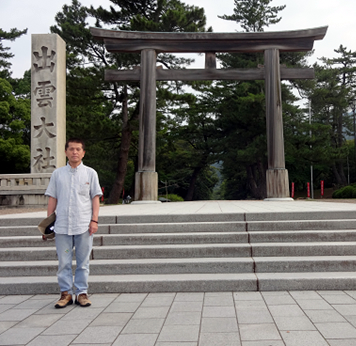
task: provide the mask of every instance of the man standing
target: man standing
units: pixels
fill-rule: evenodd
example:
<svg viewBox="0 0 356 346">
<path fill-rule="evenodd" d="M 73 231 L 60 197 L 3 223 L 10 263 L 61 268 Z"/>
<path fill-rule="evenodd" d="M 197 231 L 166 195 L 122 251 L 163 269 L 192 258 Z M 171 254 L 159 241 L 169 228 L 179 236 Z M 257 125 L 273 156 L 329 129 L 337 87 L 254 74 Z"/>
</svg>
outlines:
<svg viewBox="0 0 356 346">
<path fill-rule="evenodd" d="M 100 203 L 99 199 L 102 194 L 96 171 L 82 163 L 85 152 L 85 146 L 83 140 L 76 138 L 67 140 L 65 147 L 65 153 L 68 159 L 67 165 L 57 169 L 53 172 L 45 195 L 49 196 L 47 217 L 56 211 L 56 220 L 54 225 L 56 249 L 59 263 L 57 276 L 61 294 L 59 301 L 55 304 L 55 308 L 63 308 L 73 303 L 73 282 L 72 265 L 73 250 L 75 246 L 76 266 L 74 282 L 75 303 L 83 307 L 92 305 L 87 295 L 89 270 L 89 259 L 92 248 L 93 235 L 98 229 L 98 218 Z"/>
</svg>

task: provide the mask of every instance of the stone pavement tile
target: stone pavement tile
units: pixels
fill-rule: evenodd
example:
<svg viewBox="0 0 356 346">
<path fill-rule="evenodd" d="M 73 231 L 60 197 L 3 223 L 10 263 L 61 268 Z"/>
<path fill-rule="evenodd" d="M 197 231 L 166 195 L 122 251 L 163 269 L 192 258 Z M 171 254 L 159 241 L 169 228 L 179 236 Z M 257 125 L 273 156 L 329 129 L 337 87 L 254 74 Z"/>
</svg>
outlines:
<svg viewBox="0 0 356 346">
<path fill-rule="evenodd" d="M 111 343 L 106 343 L 92 344 L 91 342 L 90 346 L 110 346 L 113 344 Z M 88 346 L 88 344 L 75 344 L 75 346 Z"/>
<path fill-rule="evenodd" d="M 14 325 L 18 323 L 17 321 L 9 321 L 7 322 L 0 322 L 0 334 L 14 326 Z"/>
<path fill-rule="evenodd" d="M 242 341 L 242 346 L 285 346 L 284 342 L 280 340 L 264 340 L 260 341 Z"/>
<path fill-rule="evenodd" d="M 9 329 L 0 335 L 0 345 L 7 345 L 5 346 L 13 345 L 17 345 L 26 344 L 29 342 L 41 333 L 44 329 L 45 328 L 18 328 L 14 327 L 14 328 Z"/>
<path fill-rule="evenodd" d="M 73 322 L 75 321 L 67 321 L 59 320 L 52 325 L 43 332 L 42 335 L 78 335 L 90 324 L 90 320 L 80 320 Z"/>
<path fill-rule="evenodd" d="M 236 310 L 238 323 L 272 323 L 273 319 L 270 313 L 267 308 L 257 308 L 249 309 L 251 308 L 246 308 L 244 309 L 238 309 Z"/>
<path fill-rule="evenodd" d="M 330 304 L 356 304 L 356 300 L 345 293 L 341 291 L 338 291 L 341 293 L 337 294 L 333 294 L 320 292 L 319 294 Z"/>
<path fill-rule="evenodd" d="M 3 311 L 4 312 L 13 308 L 15 305 L 11 305 L 5 304 L 7 305 L 0 305 L 0 315 Z"/>
<path fill-rule="evenodd" d="M 243 341 L 252 340 L 256 341 L 259 340 L 281 340 L 281 338 L 275 324 L 270 323 L 268 324 L 239 324 L 240 333 L 242 342 Z"/>
<path fill-rule="evenodd" d="M 236 317 L 236 314 L 234 306 L 204 306 L 203 308 L 203 312 L 202 317 Z"/>
<path fill-rule="evenodd" d="M 356 290 L 348 290 L 344 291 L 345 293 L 352 297 L 356 299 Z M 1 303 L 1 299 L 0 301 Z"/>
<path fill-rule="evenodd" d="M 4 312 L 0 314 L 0 321 L 21 321 L 33 314 L 38 310 L 36 309 L 11 309 L 9 310 Z"/>
<path fill-rule="evenodd" d="M 91 324 L 90 322 L 90 326 L 117 326 L 122 327 L 126 325 L 126 324 L 131 318 L 133 314 L 131 313 L 101 313 Z"/>
<path fill-rule="evenodd" d="M 158 342 L 154 345 L 157 346 L 196 346 L 199 344 L 196 342 L 177 342 L 179 343 L 173 342 Z"/>
<path fill-rule="evenodd" d="M 255 308 L 267 308 L 267 307 L 266 303 L 262 300 L 258 301 L 236 301 L 235 303 L 236 309 Z"/>
<path fill-rule="evenodd" d="M 30 346 L 65 346 L 70 345 L 70 344 L 74 339 L 78 335 L 67 335 L 47 336 L 39 335 L 27 345 Z"/>
<path fill-rule="evenodd" d="M 325 301 L 323 300 L 298 300 L 298 303 L 302 309 L 315 310 L 324 310 L 333 309 L 333 307 Z"/>
<path fill-rule="evenodd" d="M 157 338 L 157 335 L 153 334 L 137 334 L 129 335 L 131 334 L 126 334 L 124 335 L 120 335 L 112 345 L 113 346 L 154 346 Z"/>
<path fill-rule="evenodd" d="M 140 307 L 134 314 L 132 318 L 132 319 L 136 319 L 155 318 L 166 318 L 167 315 L 169 310 L 169 306 L 165 306 L 167 307 Z"/>
<path fill-rule="evenodd" d="M 92 303 L 92 307 L 96 307 L 97 308 L 102 307 L 106 307 L 115 300 L 118 296 L 118 294 L 93 294 L 89 296 Z"/>
<path fill-rule="evenodd" d="M 51 306 L 54 302 L 52 298 L 48 298 L 46 299 L 41 300 L 31 299 L 27 300 L 15 306 L 14 309 L 35 309 L 39 310 L 46 306 L 51 304 Z"/>
<path fill-rule="evenodd" d="M 178 292 L 174 300 L 176 302 L 199 302 L 204 300 L 204 292 L 195 292 L 191 293 L 185 292 Z"/>
<path fill-rule="evenodd" d="M 172 298 L 174 299 L 176 295 L 176 293 L 174 292 L 167 292 L 163 293 L 157 292 L 153 292 L 148 294 L 147 298 Z"/>
<path fill-rule="evenodd" d="M 238 332 L 238 327 L 236 318 L 203 318 L 201 324 L 201 333 L 233 333 Z"/>
<path fill-rule="evenodd" d="M 281 331 L 281 334 L 286 346 L 329 346 L 327 342 L 318 331 Z"/>
<path fill-rule="evenodd" d="M 124 294 L 120 294 L 114 301 L 116 304 L 117 302 L 124 303 L 140 303 L 145 299 L 148 294 L 146 293 L 122 293 Z"/>
<path fill-rule="evenodd" d="M 234 304 L 233 297 L 231 293 L 221 293 L 221 295 L 217 295 L 210 293 L 206 293 L 205 295 L 204 302 L 204 306 L 230 306 Z"/>
<path fill-rule="evenodd" d="M 99 314 L 103 312 L 103 308 L 83 307 L 76 306 L 76 308 L 71 310 L 67 314 L 62 317 L 61 321 L 71 321 L 86 320 L 91 321 L 95 319 Z"/>
<path fill-rule="evenodd" d="M 104 311 L 105 312 L 130 312 L 134 313 L 138 308 L 141 304 L 141 301 L 137 302 L 130 302 L 126 303 L 122 302 L 117 302 L 116 300 L 109 305 L 108 305 Z"/>
<path fill-rule="evenodd" d="M 356 304 L 351 304 L 349 305 L 333 305 L 334 309 L 338 311 L 341 315 L 346 316 L 355 316 L 356 314 Z"/>
<path fill-rule="evenodd" d="M 21 303 L 31 298 L 33 296 L 31 295 L 7 295 L 9 296 L 5 296 L 1 299 L 0 300 L 0 304 L 7 304 L 16 305 Z"/>
<path fill-rule="evenodd" d="M 29 299 L 33 300 L 37 300 L 50 299 L 54 302 L 57 301 L 60 296 L 59 294 L 37 294 L 33 296 Z"/>
<path fill-rule="evenodd" d="M 61 318 L 63 316 L 56 314 L 49 314 L 45 315 L 32 315 L 16 325 L 16 327 L 33 327 L 46 328 L 50 326 Z"/>
<path fill-rule="evenodd" d="M 263 299 L 263 298 L 260 292 L 234 292 L 233 295 L 235 301 L 262 301 Z"/>
<path fill-rule="evenodd" d="M 163 319 L 157 319 L 151 318 L 149 319 L 142 319 L 130 320 L 122 331 L 121 334 L 159 334 L 165 320 Z"/>
<path fill-rule="evenodd" d="M 305 309 L 304 311 L 305 313 L 313 323 L 322 322 L 346 322 L 346 319 L 336 311 L 334 310 L 309 310 Z"/>
<path fill-rule="evenodd" d="M 316 329 L 312 322 L 305 316 L 295 317 L 275 316 L 274 319 L 278 329 L 287 331 L 294 330 L 305 331 L 316 330 Z"/>
<path fill-rule="evenodd" d="M 160 333 L 157 341 L 161 342 L 165 341 L 166 342 L 197 342 L 199 337 L 199 325 L 190 325 L 192 326 L 184 325 L 164 325 Z"/>
<path fill-rule="evenodd" d="M 167 317 L 165 323 L 165 325 L 178 325 L 176 324 L 183 325 L 189 325 L 200 324 L 201 317 L 201 313 L 199 312 L 170 312 Z"/>
<path fill-rule="evenodd" d="M 92 327 L 88 327 L 71 343 L 74 344 L 81 343 L 85 344 L 98 343 L 113 343 L 118 336 L 120 332 L 120 328 L 113 326 L 96 326 Z"/>
<path fill-rule="evenodd" d="M 170 306 L 172 303 L 174 299 L 174 297 L 148 297 L 142 302 L 141 307 L 153 307 L 153 306 L 157 307 L 162 306 Z"/>
<path fill-rule="evenodd" d="M 343 339 L 356 338 L 356 328 L 354 327 L 349 323 L 334 322 L 332 323 L 316 323 L 315 325 L 321 334 L 327 339 Z"/>
<path fill-rule="evenodd" d="M 176 312 L 180 311 L 191 312 L 198 312 L 202 311 L 203 303 L 204 302 L 178 302 L 174 301 L 171 307 L 170 313 L 171 312 Z"/>
<path fill-rule="evenodd" d="M 73 304 L 61 309 L 58 309 L 54 307 L 55 303 L 58 300 L 56 300 L 52 302 L 54 303 L 48 305 L 41 309 L 36 312 L 36 316 L 37 314 L 41 315 L 54 314 L 62 315 L 66 314 L 77 307 L 75 304 Z"/>
<path fill-rule="evenodd" d="M 274 305 L 276 306 L 271 306 L 270 305 L 269 310 L 273 317 L 274 316 L 278 316 L 293 317 L 304 316 L 304 312 L 303 311 L 299 306 L 295 305 Z"/>
<path fill-rule="evenodd" d="M 355 346 L 356 344 L 356 339 L 345 339 L 341 340 L 341 339 L 330 340 L 331 339 L 327 340 L 330 346 Z"/>
<path fill-rule="evenodd" d="M 355 327 L 356 327 L 356 316 L 345 316 L 345 319 Z"/>
<path fill-rule="evenodd" d="M 276 295 L 272 295 L 266 294 L 270 292 L 262 292 L 262 294 L 267 305 L 290 305 L 297 304 L 295 300 L 288 294 Z"/>
<path fill-rule="evenodd" d="M 200 336 L 199 342 L 199 346 L 223 346 L 221 345 L 228 346 L 241 346 L 240 338 L 239 333 L 202 333 Z"/>
<path fill-rule="evenodd" d="M 289 294 L 297 301 L 301 299 L 302 300 L 314 300 L 318 299 L 322 300 L 322 297 L 315 291 L 289 291 Z"/>
</svg>

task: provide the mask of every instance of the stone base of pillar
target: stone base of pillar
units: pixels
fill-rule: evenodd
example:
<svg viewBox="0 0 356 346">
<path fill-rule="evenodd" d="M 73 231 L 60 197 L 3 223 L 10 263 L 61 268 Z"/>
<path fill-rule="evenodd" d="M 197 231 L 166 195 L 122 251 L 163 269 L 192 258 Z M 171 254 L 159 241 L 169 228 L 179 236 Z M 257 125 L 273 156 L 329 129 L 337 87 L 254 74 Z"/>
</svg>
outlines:
<svg viewBox="0 0 356 346">
<path fill-rule="evenodd" d="M 136 202 L 141 201 L 150 201 L 157 202 L 158 198 L 158 172 L 136 172 L 135 177 L 135 194 L 134 198 Z"/>
<path fill-rule="evenodd" d="M 266 171 L 267 193 L 267 200 L 286 199 L 290 200 L 289 182 L 287 169 L 269 169 Z"/>
</svg>

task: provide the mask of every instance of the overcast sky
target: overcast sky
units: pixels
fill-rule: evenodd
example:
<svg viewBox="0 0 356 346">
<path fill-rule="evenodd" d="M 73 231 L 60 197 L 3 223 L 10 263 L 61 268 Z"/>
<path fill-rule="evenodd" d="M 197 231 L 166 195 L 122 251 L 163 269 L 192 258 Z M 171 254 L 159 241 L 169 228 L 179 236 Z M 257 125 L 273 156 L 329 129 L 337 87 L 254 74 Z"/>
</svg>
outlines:
<svg viewBox="0 0 356 346">
<path fill-rule="evenodd" d="M 280 14 L 282 18 L 281 22 L 266 29 L 265 31 L 279 31 L 305 29 L 325 26 L 329 27 L 324 40 L 314 42 L 315 53 L 310 63 L 314 62 L 319 58 L 323 56 L 331 57 L 335 56 L 334 50 L 342 44 L 352 51 L 356 51 L 356 30 L 355 26 L 356 0 L 274 0 L 271 6 L 288 5 Z M 12 43 L 5 41 L 3 45 L 11 47 L 11 52 L 16 56 L 11 60 L 12 64 L 13 77 L 19 78 L 23 76 L 24 71 L 30 68 L 31 52 L 31 34 L 41 34 L 50 33 L 49 27 L 55 24 L 54 18 L 57 12 L 61 11 L 63 4 L 71 5 L 71 0 L 51 0 L 46 2 L 25 0 L 0 0 L 0 28 L 7 31 L 14 27 L 20 30 L 28 28 L 28 33 Z M 233 32 L 241 30 L 235 22 L 218 19 L 218 15 L 233 14 L 234 0 L 184 0 L 188 4 L 204 7 L 208 26 L 212 26 L 214 32 Z M 87 6 L 92 5 L 96 7 L 100 5 L 107 9 L 112 3 L 108 0 L 80 0 L 81 4 Z M 197 58 L 196 68 L 203 67 L 203 59 Z"/>
</svg>

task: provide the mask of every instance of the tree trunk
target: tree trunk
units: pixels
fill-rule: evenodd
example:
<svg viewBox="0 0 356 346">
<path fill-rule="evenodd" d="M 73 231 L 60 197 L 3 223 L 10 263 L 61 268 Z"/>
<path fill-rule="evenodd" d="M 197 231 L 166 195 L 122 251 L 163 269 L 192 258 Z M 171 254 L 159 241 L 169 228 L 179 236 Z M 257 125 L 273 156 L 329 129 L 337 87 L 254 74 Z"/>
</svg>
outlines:
<svg viewBox="0 0 356 346">
<path fill-rule="evenodd" d="M 116 173 L 116 177 L 108 199 L 108 204 L 118 204 L 124 185 L 127 169 L 127 165 L 129 156 L 129 152 L 131 141 L 133 129 L 131 125 L 131 121 L 137 121 L 139 113 L 139 104 L 137 104 L 132 117 L 129 122 L 128 117 L 128 112 L 127 105 L 128 97 L 125 89 L 125 96 L 123 102 L 123 124 L 121 142 L 118 155 L 118 164 Z"/>
<path fill-rule="evenodd" d="M 203 167 L 196 167 L 194 170 L 190 180 L 190 184 L 188 190 L 186 194 L 185 201 L 192 201 L 193 199 L 195 187 L 196 182 L 199 175 Z"/>
<path fill-rule="evenodd" d="M 332 166 L 333 173 L 336 180 L 337 185 L 343 185 L 343 183 L 338 171 L 336 167 L 335 162 Z"/>
</svg>

